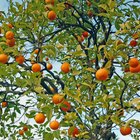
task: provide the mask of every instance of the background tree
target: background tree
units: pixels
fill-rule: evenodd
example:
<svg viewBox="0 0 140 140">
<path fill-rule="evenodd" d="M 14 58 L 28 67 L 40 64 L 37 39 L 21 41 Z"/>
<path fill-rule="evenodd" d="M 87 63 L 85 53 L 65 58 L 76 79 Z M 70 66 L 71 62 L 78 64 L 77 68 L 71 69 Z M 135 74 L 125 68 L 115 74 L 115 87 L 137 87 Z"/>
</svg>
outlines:
<svg viewBox="0 0 140 140">
<path fill-rule="evenodd" d="M 20 3 L 8 0 L 9 4 L 8 13 L 2 11 L 0 18 L 1 23 L 0 34 L 0 98 L 1 106 L 0 121 L 1 125 L 0 130 L 0 137 L 14 139 L 18 138 L 25 139 L 38 138 L 53 140 L 54 138 L 63 140 L 68 139 L 108 140 L 117 139 L 117 135 L 112 131 L 118 126 L 122 135 L 128 135 L 132 133 L 133 139 L 139 139 L 140 135 L 140 123 L 138 119 L 132 119 L 133 115 L 140 113 L 140 97 L 139 93 L 140 89 L 139 81 L 140 77 L 140 66 L 139 62 L 140 56 L 139 48 L 140 26 L 139 16 L 140 10 L 138 0 L 129 1 L 127 0 L 73 0 L 25 0 Z M 57 64 L 56 69 L 52 68 Z M 26 104 L 21 103 L 26 100 Z"/>
</svg>

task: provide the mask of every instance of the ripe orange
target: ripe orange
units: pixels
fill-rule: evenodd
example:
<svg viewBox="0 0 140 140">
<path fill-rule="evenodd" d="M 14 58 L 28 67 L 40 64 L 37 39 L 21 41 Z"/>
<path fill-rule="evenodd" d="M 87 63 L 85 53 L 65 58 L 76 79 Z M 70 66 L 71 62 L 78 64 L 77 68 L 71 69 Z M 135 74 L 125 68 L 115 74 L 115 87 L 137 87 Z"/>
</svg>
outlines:
<svg viewBox="0 0 140 140">
<path fill-rule="evenodd" d="M 47 70 L 51 70 L 53 68 L 52 64 L 48 63 L 47 66 Z"/>
<path fill-rule="evenodd" d="M 135 40 L 131 40 L 130 42 L 130 46 L 133 47 L 137 46 L 137 41 Z"/>
<path fill-rule="evenodd" d="M 130 72 L 135 73 L 136 73 L 140 72 L 140 64 L 136 67 L 130 67 Z"/>
<path fill-rule="evenodd" d="M 37 63 L 36 63 L 32 65 L 32 71 L 35 72 L 40 72 L 41 68 L 41 65 Z"/>
<path fill-rule="evenodd" d="M 19 132 L 19 135 L 24 135 L 24 131 L 23 130 L 19 130 L 18 134 Z"/>
<path fill-rule="evenodd" d="M 61 66 L 61 71 L 65 73 L 68 73 L 70 70 L 70 64 L 68 62 L 64 62 Z"/>
<path fill-rule="evenodd" d="M 104 68 L 99 68 L 101 69 L 97 70 L 96 75 L 97 80 L 104 81 L 108 78 L 108 71 Z"/>
<path fill-rule="evenodd" d="M 136 58 L 130 58 L 129 62 L 129 66 L 132 67 L 137 67 L 139 64 L 139 60 Z"/>
<path fill-rule="evenodd" d="M 44 114 L 43 113 L 40 113 L 36 114 L 35 118 L 34 118 L 36 122 L 36 123 L 40 124 L 44 123 L 44 122 L 46 118 Z"/>
<path fill-rule="evenodd" d="M 49 125 L 51 129 L 56 130 L 59 128 L 59 122 L 55 120 L 53 121 L 51 121 Z"/>
<path fill-rule="evenodd" d="M 45 3 L 48 4 L 54 5 L 54 0 L 45 0 Z"/>
<path fill-rule="evenodd" d="M 24 56 L 20 55 L 21 56 L 16 56 L 16 57 L 15 61 L 19 63 L 19 64 L 23 64 L 23 63 L 25 60 Z"/>
<path fill-rule="evenodd" d="M 9 47 L 13 47 L 15 44 L 15 38 L 11 39 L 6 39 L 6 43 Z"/>
<path fill-rule="evenodd" d="M 9 23 L 6 25 L 10 28 L 13 28 L 13 25 L 10 23 Z"/>
<path fill-rule="evenodd" d="M 50 11 L 48 14 L 48 19 L 52 21 L 56 19 L 56 13 L 54 11 Z"/>
<path fill-rule="evenodd" d="M 61 110 L 65 112 L 69 111 L 71 108 L 71 104 L 69 102 L 65 101 L 63 102 L 62 103 Z"/>
<path fill-rule="evenodd" d="M 3 63 L 4 64 L 8 62 L 8 56 L 5 54 L 0 54 L 0 63 Z"/>
<path fill-rule="evenodd" d="M 49 59 L 47 56 L 45 60 L 48 61 Z"/>
<path fill-rule="evenodd" d="M 23 128 L 24 131 L 28 131 L 28 126 L 26 125 L 24 125 Z"/>
<path fill-rule="evenodd" d="M 121 128 L 120 126 L 120 131 L 122 135 L 125 135 L 123 136 L 131 134 L 132 130 L 133 129 L 129 126 L 122 126 Z"/>
<path fill-rule="evenodd" d="M 7 31 L 5 36 L 7 40 L 8 39 L 13 39 L 14 37 L 14 33 L 11 31 Z"/>
<path fill-rule="evenodd" d="M 3 101 L 2 103 L 2 107 L 7 107 L 8 103 L 9 102 Z"/>
<path fill-rule="evenodd" d="M 87 38 L 88 37 L 88 33 L 89 32 L 85 31 L 82 33 L 83 37 Z"/>
<path fill-rule="evenodd" d="M 38 54 L 39 50 L 40 49 L 35 49 L 34 52 L 36 54 Z"/>
<path fill-rule="evenodd" d="M 62 102 L 64 100 L 63 96 L 59 94 L 55 94 L 52 99 L 52 100 L 54 104 L 58 104 Z"/>
<path fill-rule="evenodd" d="M 70 136 L 77 137 L 75 136 L 79 134 L 79 129 L 76 127 L 73 126 L 68 129 L 68 133 Z"/>
</svg>

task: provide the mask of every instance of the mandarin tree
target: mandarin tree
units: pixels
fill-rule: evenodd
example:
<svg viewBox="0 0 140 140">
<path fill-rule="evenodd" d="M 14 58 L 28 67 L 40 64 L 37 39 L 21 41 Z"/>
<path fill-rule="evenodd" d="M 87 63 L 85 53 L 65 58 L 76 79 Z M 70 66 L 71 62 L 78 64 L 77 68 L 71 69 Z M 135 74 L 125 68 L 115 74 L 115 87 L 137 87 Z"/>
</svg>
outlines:
<svg viewBox="0 0 140 140">
<path fill-rule="evenodd" d="M 139 49 L 140 39 L 140 23 L 139 18 L 140 8 L 139 0 L 76 0 L 27 0 L 16 2 L 13 0 L 7 0 L 9 5 L 8 12 L 1 11 L 0 16 L 0 124 L 0 139 L 10 138 L 11 140 L 20 139 L 25 139 L 66 140 L 71 139 L 82 140 L 105 140 L 118 139 L 117 135 L 119 130 L 120 135 L 130 135 L 135 139 L 139 139 L 140 135 L 140 122 L 138 118 L 134 120 L 133 115 L 139 115 L 140 109 L 140 53 Z M 59 122 L 54 128 L 49 126 L 55 119 Z M 8 103 L 4 108 L 2 104 L 4 102 Z M 51 68 L 47 68 L 48 64 L 51 64 Z M 23 128 L 26 124 L 27 128 Z"/>
</svg>

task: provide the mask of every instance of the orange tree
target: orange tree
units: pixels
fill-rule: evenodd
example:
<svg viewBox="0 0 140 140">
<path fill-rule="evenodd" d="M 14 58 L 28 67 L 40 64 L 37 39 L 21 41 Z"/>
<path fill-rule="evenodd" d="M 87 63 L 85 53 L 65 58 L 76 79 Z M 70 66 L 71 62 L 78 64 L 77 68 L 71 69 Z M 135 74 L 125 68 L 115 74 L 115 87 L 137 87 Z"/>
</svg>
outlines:
<svg viewBox="0 0 140 140">
<path fill-rule="evenodd" d="M 140 123 L 138 119 L 133 119 L 133 115 L 140 113 L 140 97 L 139 93 L 140 87 L 140 55 L 139 51 L 140 23 L 138 19 L 140 11 L 138 0 L 128 1 L 130 0 L 78 0 L 25 0 L 19 3 L 8 0 L 9 5 L 7 14 L 1 10 L 0 19 L 1 26 L 0 30 L 0 100 L 1 104 L 0 109 L 0 138 L 21 139 L 30 139 L 34 138 L 51 140 L 56 139 L 66 140 L 67 139 L 73 139 L 104 140 L 117 139 L 117 135 L 113 130 L 118 129 L 120 134 L 125 135 L 131 134 L 135 139 L 139 139 L 140 135 Z M 56 69 L 53 65 L 57 65 Z"/>
</svg>

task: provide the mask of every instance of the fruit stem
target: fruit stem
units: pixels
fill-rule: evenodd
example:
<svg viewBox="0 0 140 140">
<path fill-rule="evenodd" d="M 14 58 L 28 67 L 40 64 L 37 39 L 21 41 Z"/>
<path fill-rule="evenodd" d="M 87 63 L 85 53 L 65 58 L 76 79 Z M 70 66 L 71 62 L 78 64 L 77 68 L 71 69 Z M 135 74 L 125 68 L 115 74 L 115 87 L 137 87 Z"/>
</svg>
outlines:
<svg viewBox="0 0 140 140">
<path fill-rule="evenodd" d="M 126 124 L 125 127 L 126 125 L 126 127 L 130 125 L 130 123 L 132 123 L 137 120 L 133 119 L 130 119 Z"/>
</svg>

